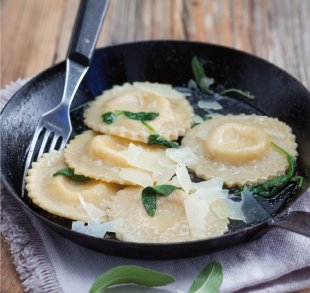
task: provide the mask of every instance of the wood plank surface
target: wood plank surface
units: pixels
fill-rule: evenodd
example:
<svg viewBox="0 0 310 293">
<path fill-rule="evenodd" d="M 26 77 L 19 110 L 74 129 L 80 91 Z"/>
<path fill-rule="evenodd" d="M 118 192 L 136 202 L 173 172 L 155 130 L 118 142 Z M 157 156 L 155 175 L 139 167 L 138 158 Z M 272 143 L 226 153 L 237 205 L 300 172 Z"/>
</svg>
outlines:
<svg viewBox="0 0 310 293">
<path fill-rule="evenodd" d="M 308 21 L 310 6 L 310 0 L 157 0 L 112 0 L 106 18 L 97 46 L 99 47 L 137 40 L 160 39 L 192 40 L 215 43 L 236 48 L 254 54 L 270 61 L 286 70 L 309 88 L 310 84 L 310 27 Z M 34 75 L 65 58 L 75 16 L 78 6 L 78 0 L 1 0 L 1 87 L 18 78 L 26 78 Z M 17 275 L 13 268 L 11 259 L 6 245 L 1 242 L 1 284 L 1 293 L 18 293 L 22 292 Z"/>
</svg>

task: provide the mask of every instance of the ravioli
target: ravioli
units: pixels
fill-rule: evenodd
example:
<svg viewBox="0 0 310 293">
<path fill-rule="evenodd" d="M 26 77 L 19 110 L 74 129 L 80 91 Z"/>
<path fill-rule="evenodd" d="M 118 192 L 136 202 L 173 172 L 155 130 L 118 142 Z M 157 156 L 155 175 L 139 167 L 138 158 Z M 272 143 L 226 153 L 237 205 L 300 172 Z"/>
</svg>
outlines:
<svg viewBox="0 0 310 293">
<path fill-rule="evenodd" d="M 54 151 L 43 155 L 38 161 L 33 163 L 26 179 L 26 188 L 29 196 L 36 205 L 53 214 L 59 216 L 74 220 L 79 220 L 87 222 L 91 219 L 85 208 L 85 204 L 91 205 L 98 212 L 102 212 L 101 222 L 106 220 L 106 209 L 107 203 L 110 199 L 120 188 L 118 185 L 94 180 L 90 180 L 86 182 L 75 182 L 62 175 L 52 176 L 57 171 L 67 167 L 65 163 L 63 151 Z"/>
<path fill-rule="evenodd" d="M 182 94 L 173 89 L 171 85 L 145 82 L 136 82 L 132 84 L 127 83 L 121 86 L 115 86 L 111 89 L 106 91 L 95 99 L 84 113 L 85 124 L 90 128 L 99 132 L 119 136 L 136 141 L 147 142 L 150 135 L 150 130 L 139 121 L 130 119 L 122 115 L 117 118 L 113 123 L 109 124 L 105 123 L 102 119 L 103 114 L 117 110 L 135 112 L 152 112 L 159 113 L 159 116 L 153 120 L 148 122 L 156 131 L 159 134 L 169 140 L 176 140 L 179 136 L 183 136 L 186 130 L 190 128 L 193 116 L 193 111 L 189 103 Z"/>
<path fill-rule="evenodd" d="M 65 150 L 65 158 L 68 165 L 75 170 L 76 174 L 82 175 L 99 180 L 118 183 L 128 185 L 135 185 L 146 186 L 153 185 L 155 181 L 165 170 L 165 167 L 159 164 L 163 160 L 168 160 L 165 154 L 165 148 L 161 146 L 151 146 L 141 143 L 133 143 L 127 139 L 115 136 L 99 134 L 92 131 L 86 131 L 70 141 Z"/>
<path fill-rule="evenodd" d="M 186 214 L 184 203 L 189 197 L 186 193 L 180 190 L 176 190 L 167 197 L 159 197 L 157 200 L 157 210 L 154 217 L 150 217 L 145 210 L 141 198 L 142 188 L 136 187 L 128 187 L 116 193 L 118 194 L 109 202 L 108 215 L 112 220 L 123 219 L 123 225 L 116 230 L 116 236 L 119 240 L 134 242 L 140 242 L 161 243 L 187 241 L 196 239 L 200 239 L 222 235 L 227 229 L 228 219 L 218 216 L 211 208 L 204 220 L 205 224 L 205 229 L 202 235 L 197 236 L 192 234 Z"/>
<path fill-rule="evenodd" d="M 198 163 L 194 164 L 189 167 L 199 177 L 205 179 L 216 177 L 222 178 L 226 186 L 230 187 L 237 186 L 264 181 L 280 175 L 288 168 L 287 158 L 272 147 L 271 142 L 273 142 L 284 149 L 293 156 L 297 156 L 295 137 L 292 132 L 291 128 L 284 123 L 275 118 L 271 118 L 266 116 L 248 115 L 229 115 L 221 117 L 215 117 L 189 130 L 182 141 L 182 146 L 191 148 L 194 153 L 198 158 Z"/>
</svg>

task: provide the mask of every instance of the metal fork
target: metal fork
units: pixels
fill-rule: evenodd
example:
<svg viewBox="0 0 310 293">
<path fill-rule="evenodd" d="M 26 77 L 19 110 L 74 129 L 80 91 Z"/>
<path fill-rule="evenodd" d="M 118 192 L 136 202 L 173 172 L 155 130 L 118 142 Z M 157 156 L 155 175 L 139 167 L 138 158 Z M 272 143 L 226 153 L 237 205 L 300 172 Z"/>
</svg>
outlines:
<svg viewBox="0 0 310 293">
<path fill-rule="evenodd" d="M 22 189 L 22 197 L 24 196 L 25 186 L 25 178 L 31 163 L 41 157 L 47 148 L 49 152 L 59 146 L 59 149 L 63 149 L 68 141 L 72 131 L 72 127 L 70 117 L 70 105 L 81 82 L 89 67 L 98 37 L 109 2 L 109 0 L 81 0 L 75 23 L 75 26 L 71 38 L 66 60 L 66 72 L 64 89 L 61 101 L 56 107 L 42 115 L 38 123 L 28 150 L 27 157 L 25 162 Z M 41 146 L 38 142 L 40 137 L 42 137 Z M 48 146 L 48 141 L 51 144 Z"/>
</svg>

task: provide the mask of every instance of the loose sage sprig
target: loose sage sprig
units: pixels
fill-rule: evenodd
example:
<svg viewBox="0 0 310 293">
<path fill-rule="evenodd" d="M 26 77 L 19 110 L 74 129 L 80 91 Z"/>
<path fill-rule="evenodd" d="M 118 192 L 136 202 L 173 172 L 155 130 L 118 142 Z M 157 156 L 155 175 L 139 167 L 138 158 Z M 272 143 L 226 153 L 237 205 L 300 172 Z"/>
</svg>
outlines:
<svg viewBox="0 0 310 293">
<path fill-rule="evenodd" d="M 167 285 L 174 282 L 175 280 L 172 276 L 156 271 L 142 267 L 133 265 L 124 265 L 113 268 L 100 276 L 100 277 L 96 279 L 88 293 L 99 293 L 112 286 L 124 284 L 135 284 L 148 287 L 155 287 Z M 189 293 L 218 293 L 220 287 L 223 279 L 223 273 L 221 264 L 217 262 L 212 262 L 207 265 L 194 280 L 188 292 Z"/>
<path fill-rule="evenodd" d="M 292 156 L 287 152 L 279 146 L 272 142 L 271 141 L 271 145 L 279 152 L 286 156 L 288 161 L 289 167 L 288 171 L 284 174 L 273 179 L 271 179 L 261 183 L 257 183 L 247 186 L 248 190 L 254 194 L 259 195 L 266 198 L 272 198 L 291 182 L 293 181 L 297 182 L 297 187 L 301 188 L 304 180 L 302 176 L 294 176 L 296 169 L 296 161 L 293 156 Z M 239 188 L 230 192 L 230 194 L 239 196 L 243 190 L 243 188 Z"/>
<path fill-rule="evenodd" d="M 223 273 L 221 264 L 217 262 L 212 262 L 207 265 L 200 273 L 193 282 L 188 292 L 189 293 L 216 293 L 218 292 L 223 280 Z"/>
<path fill-rule="evenodd" d="M 105 289 L 114 285 L 127 284 L 135 284 L 148 287 L 154 287 L 163 286 L 171 283 L 175 281 L 175 280 L 172 276 L 156 271 L 138 266 L 132 265 L 122 265 L 124 266 L 119 266 L 112 269 L 103 274 L 95 281 L 90 290 L 89 293 L 100 293 Z"/>
<path fill-rule="evenodd" d="M 108 112 L 102 115 L 102 118 L 104 122 L 108 124 L 112 124 L 117 118 L 118 116 L 123 115 L 130 119 L 140 121 L 151 133 L 151 134 L 148 138 L 148 144 L 152 145 L 153 144 L 163 145 L 169 148 L 175 148 L 179 147 L 178 143 L 168 140 L 165 138 L 159 135 L 155 129 L 147 122 L 153 120 L 159 116 L 159 113 L 155 112 L 133 112 L 120 110 L 116 110 L 112 112 Z"/>
<path fill-rule="evenodd" d="M 73 169 L 69 168 L 64 168 L 59 170 L 52 174 L 54 175 L 52 176 L 63 175 L 67 177 L 71 180 L 78 182 L 85 182 L 91 179 L 82 175 L 77 175 L 75 174 Z"/>
<path fill-rule="evenodd" d="M 196 82 L 200 88 L 203 92 L 209 95 L 213 95 L 218 94 L 222 96 L 227 94 L 230 93 L 236 93 L 249 99 L 255 99 L 255 96 L 252 95 L 248 92 L 239 89 L 233 88 L 226 89 L 221 92 L 218 93 L 213 90 L 209 87 L 214 84 L 214 79 L 206 76 L 206 74 L 204 68 L 202 64 L 196 56 L 192 58 L 192 69 L 194 76 Z"/>
<path fill-rule="evenodd" d="M 144 188 L 141 195 L 142 195 L 142 201 L 145 209 L 148 214 L 149 215 L 153 217 L 155 215 L 157 207 L 157 196 L 161 196 L 165 197 L 170 195 L 173 191 L 181 188 L 171 185 L 158 185 L 156 186 L 149 186 Z"/>
</svg>

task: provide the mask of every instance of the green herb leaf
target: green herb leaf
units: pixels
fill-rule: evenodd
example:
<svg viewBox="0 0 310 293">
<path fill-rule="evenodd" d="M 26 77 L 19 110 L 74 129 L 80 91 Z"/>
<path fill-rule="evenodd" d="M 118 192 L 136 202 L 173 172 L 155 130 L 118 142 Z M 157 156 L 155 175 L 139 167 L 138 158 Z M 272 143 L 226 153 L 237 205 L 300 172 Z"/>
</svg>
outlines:
<svg viewBox="0 0 310 293">
<path fill-rule="evenodd" d="M 303 183 L 303 176 L 294 176 L 296 169 L 296 162 L 293 156 L 292 156 L 283 149 L 271 141 L 272 146 L 281 153 L 286 156 L 289 164 L 289 168 L 286 174 L 281 175 L 277 177 L 266 181 L 261 183 L 257 183 L 247 186 L 250 192 L 254 194 L 259 195 L 266 198 L 272 198 L 291 182 L 294 181 L 298 182 L 296 186 L 301 187 Z M 241 195 L 243 188 L 237 188 L 229 193 L 237 196 Z"/>
<path fill-rule="evenodd" d="M 223 96 L 229 93 L 236 93 L 247 98 L 251 100 L 254 100 L 255 98 L 255 96 L 251 94 L 249 93 L 251 92 L 244 91 L 239 89 L 233 88 L 229 88 L 231 89 L 226 89 L 219 93 L 222 97 Z"/>
<path fill-rule="evenodd" d="M 70 168 L 66 168 L 56 171 L 52 176 L 63 175 L 74 181 L 81 182 L 85 182 L 89 180 L 91 178 L 86 177 L 82 175 L 78 175 L 74 174 L 74 170 Z"/>
<path fill-rule="evenodd" d="M 118 115 L 117 115 L 112 112 L 108 112 L 102 115 L 102 117 L 103 121 L 108 124 L 112 124 L 117 118 Z"/>
<path fill-rule="evenodd" d="M 297 182 L 297 186 L 298 188 L 302 188 L 304 182 L 304 178 L 301 176 L 295 176 L 291 178 L 291 181 Z"/>
<path fill-rule="evenodd" d="M 151 133 L 155 133 L 156 135 L 156 131 L 148 122 L 144 121 L 141 121 L 141 122 Z"/>
<path fill-rule="evenodd" d="M 220 263 L 216 262 L 213 262 L 209 264 L 204 268 L 193 282 L 190 288 L 189 293 L 215 293 L 219 292 L 219 289 L 223 280 L 223 276 L 222 267 Z"/>
<path fill-rule="evenodd" d="M 174 190 L 179 189 L 180 189 L 179 187 L 171 185 L 159 185 L 152 187 L 155 191 L 157 195 L 166 197 L 167 196 L 171 194 Z"/>
<path fill-rule="evenodd" d="M 159 113 L 153 112 L 133 112 L 120 110 L 116 110 L 112 112 L 108 112 L 102 115 L 102 118 L 104 122 L 108 124 L 112 124 L 116 120 L 118 116 L 123 115 L 124 115 L 128 118 L 133 120 L 137 120 L 142 122 L 145 121 L 149 121 L 153 120 L 159 116 Z"/>
<path fill-rule="evenodd" d="M 128 118 L 133 120 L 144 121 L 149 121 L 153 120 L 159 116 L 159 113 L 153 112 L 135 112 L 123 111 L 123 114 Z"/>
<path fill-rule="evenodd" d="M 196 83 L 198 84 L 202 91 L 208 94 L 214 94 L 214 93 L 209 87 L 214 83 L 214 79 L 206 76 L 203 65 L 202 65 L 197 57 L 193 57 L 192 60 L 192 69 Z"/>
<path fill-rule="evenodd" d="M 179 147 L 178 143 L 168 140 L 164 138 L 158 134 L 153 134 L 148 137 L 148 143 L 149 145 L 156 144 L 163 145 L 169 148 L 177 148 Z"/>
<path fill-rule="evenodd" d="M 157 207 L 157 196 L 156 191 L 153 189 L 154 188 L 149 186 L 149 187 L 144 188 L 142 192 L 142 202 L 146 211 L 147 212 L 149 216 L 153 217 L 155 215 Z"/>
<path fill-rule="evenodd" d="M 145 209 L 149 215 L 153 217 L 155 215 L 157 207 L 157 196 L 161 196 L 165 197 L 170 195 L 173 191 L 181 188 L 171 185 L 158 185 L 153 187 L 149 186 L 143 189 L 142 194 L 142 201 Z"/>
<path fill-rule="evenodd" d="M 156 271 L 138 266 L 132 265 L 124 265 L 113 268 L 102 275 L 95 281 L 90 290 L 89 293 L 100 293 L 105 289 L 114 285 L 125 284 L 136 284 L 144 286 L 151 287 L 163 286 L 171 283 L 175 281 L 175 280 L 172 276 Z"/>
</svg>

